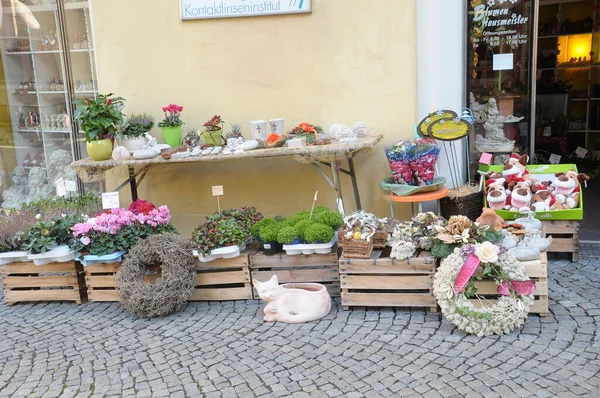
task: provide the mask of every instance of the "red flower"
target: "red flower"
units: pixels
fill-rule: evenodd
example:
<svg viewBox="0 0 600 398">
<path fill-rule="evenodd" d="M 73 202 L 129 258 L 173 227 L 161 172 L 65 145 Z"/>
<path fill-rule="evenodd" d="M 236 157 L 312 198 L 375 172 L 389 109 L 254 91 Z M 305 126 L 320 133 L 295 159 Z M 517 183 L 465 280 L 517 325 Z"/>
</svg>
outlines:
<svg viewBox="0 0 600 398">
<path fill-rule="evenodd" d="M 111 99 L 107 99 L 106 104 L 108 106 L 110 106 L 112 102 L 112 100 Z"/>
<path fill-rule="evenodd" d="M 86 100 L 87 105 L 90 106 L 90 100 L 88 100 L 90 99 Z"/>
<path fill-rule="evenodd" d="M 167 112 L 168 108 L 167 107 L 163 107 L 162 110 L 163 112 Z"/>
</svg>

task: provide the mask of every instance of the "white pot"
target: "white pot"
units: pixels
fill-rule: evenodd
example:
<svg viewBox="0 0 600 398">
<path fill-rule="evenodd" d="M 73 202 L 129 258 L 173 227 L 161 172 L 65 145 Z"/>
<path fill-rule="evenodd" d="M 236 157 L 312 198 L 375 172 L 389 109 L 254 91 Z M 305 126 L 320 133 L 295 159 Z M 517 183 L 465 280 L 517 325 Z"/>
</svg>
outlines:
<svg viewBox="0 0 600 398">
<path fill-rule="evenodd" d="M 253 139 L 259 140 L 266 141 L 268 136 L 267 125 L 267 121 L 261 120 L 257 120 L 255 121 L 251 121 L 249 122 L 250 126 L 250 128 Z"/>
<path fill-rule="evenodd" d="M 143 135 L 132 139 L 120 139 L 121 145 L 125 147 L 131 153 L 136 152 L 134 151 L 144 149 L 146 142 L 146 141 Z"/>
<path fill-rule="evenodd" d="M 283 118 L 279 118 L 277 119 L 273 119 L 269 120 L 269 124 L 272 133 L 282 136 L 284 132 L 284 120 Z"/>
</svg>

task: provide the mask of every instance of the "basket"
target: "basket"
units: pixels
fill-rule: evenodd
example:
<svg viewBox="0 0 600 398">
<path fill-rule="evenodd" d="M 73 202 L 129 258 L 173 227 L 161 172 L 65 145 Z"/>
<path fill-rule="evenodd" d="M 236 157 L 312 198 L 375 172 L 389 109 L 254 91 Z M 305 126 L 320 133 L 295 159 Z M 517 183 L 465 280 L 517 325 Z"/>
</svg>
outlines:
<svg viewBox="0 0 600 398">
<path fill-rule="evenodd" d="M 441 215 L 446 219 L 454 215 L 462 215 L 467 217 L 471 220 L 474 221 L 481 215 L 483 207 L 483 194 L 479 191 L 464 196 L 453 198 L 446 197 L 440 200 Z"/>
<path fill-rule="evenodd" d="M 366 241 L 359 239 L 358 240 L 352 239 L 345 239 L 343 250 L 343 256 L 347 258 L 354 258 L 363 259 L 370 258 L 371 254 L 373 250 L 373 240 Z"/>
</svg>

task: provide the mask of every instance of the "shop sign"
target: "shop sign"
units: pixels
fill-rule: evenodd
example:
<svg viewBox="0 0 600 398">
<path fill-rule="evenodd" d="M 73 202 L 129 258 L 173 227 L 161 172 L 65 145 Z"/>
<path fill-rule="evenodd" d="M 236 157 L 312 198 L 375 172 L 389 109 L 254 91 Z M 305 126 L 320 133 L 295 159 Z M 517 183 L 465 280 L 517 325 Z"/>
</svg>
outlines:
<svg viewBox="0 0 600 398">
<path fill-rule="evenodd" d="M 311 0 L 180 0 L 181 4 L 181 20 L 206 19 L 273 15 L 282 14 L 311 13 Z"/>
</svg>

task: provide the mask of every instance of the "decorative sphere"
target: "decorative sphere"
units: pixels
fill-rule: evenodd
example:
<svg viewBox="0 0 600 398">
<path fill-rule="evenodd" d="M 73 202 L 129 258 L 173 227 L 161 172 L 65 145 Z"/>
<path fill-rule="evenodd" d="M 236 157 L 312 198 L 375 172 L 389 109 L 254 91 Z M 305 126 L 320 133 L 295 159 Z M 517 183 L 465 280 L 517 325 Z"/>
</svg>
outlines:
<svg viewBox="0 0 600 398">
<path fill-rule="evenodd" d="M 126 160 L 130 159 L 130 154 L 128 149 L 127 149 L 123 146 L 118 146 L 113 150 L 112 155 L 112 159 L 116 161 L 119 161 Z"/>
</svg>

